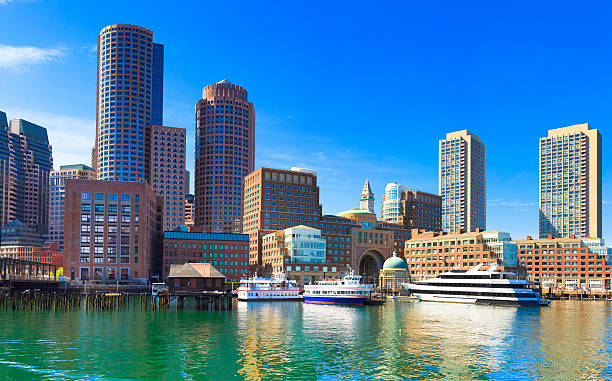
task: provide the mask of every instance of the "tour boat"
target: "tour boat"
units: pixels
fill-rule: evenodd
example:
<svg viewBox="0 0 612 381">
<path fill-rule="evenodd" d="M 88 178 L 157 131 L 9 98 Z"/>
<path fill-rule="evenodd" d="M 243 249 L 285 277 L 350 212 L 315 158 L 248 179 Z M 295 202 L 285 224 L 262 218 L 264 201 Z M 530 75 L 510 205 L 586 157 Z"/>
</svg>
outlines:
<svg viewBox="0 0 612 381">
<path fill-rule="evenodd" d="M 304 290 L 303 299 L 305 303 L 326 304 L 340 304 L 363 305 L 369 295 L 373 285 L 361 283 L 361 276 L 352 273 L 339 279 L 325 279 L 317 282 L 313 285 L 305 285 Z"/>
<path fill-rule="evenodd" d="M 480 270 L 483 265 L 479 265 L 469 270 L 453 270 L 439 274 L 436 278 L 412 283 L 403 283 L 404 287 L 410 290 L 413 295 L 421 301 L 500 305 L 535 306 L 541 305 L 542 300 L 539 292 L 535 290 L 530 282 L 519 279 L 515 273 L 496 271 L 497 266 L 493 266 L 486 271 Z"/>
<path fill-rule="evenodd" d="M 275 274 L 272 278 L 263 278 L 255 276 L 247 280 L 241 280 L 239 288 L 237 290 L 238 296 L 238 300 L 247 301 L 260 301 L 283 300 L 300 300 L 299 287 L 296 281 L 287 279 L 284 273 Z"/>
</svg>

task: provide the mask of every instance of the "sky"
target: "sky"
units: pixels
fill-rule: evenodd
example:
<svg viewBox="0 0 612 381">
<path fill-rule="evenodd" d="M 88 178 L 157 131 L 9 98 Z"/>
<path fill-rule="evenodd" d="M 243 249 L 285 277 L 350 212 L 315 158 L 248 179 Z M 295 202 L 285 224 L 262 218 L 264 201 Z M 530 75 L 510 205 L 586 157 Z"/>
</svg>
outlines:
<svg viewBox="0 0 612 381">
<path fill-rule="evenodd" d="M 612 205 L 609 133 L 612 122 L 612 33 L 612 3 L 563 1 L 466 2 L 438 1 L 387 2 L 246 2 L 88 1 L 0 0 L 0 108 L 10 119 L 21 118 L 46 126 L 53 146 L 54 166 L 89 162 L 95 134 L 96 70 L 96 43 L 99 32 L 106 25 L 121 23 L 140 25 L 154 31 L 154 41 L 165 45 L 164 91 L 164 125 L 187 128 L 187 168 L 193 173 L 195 105 L 206 85 L 226 79 L 245 88 L 256 109 L 255 167 L 287 168 L 294 166 L 317 169 L 324 214 L 334 214 L 358 205 L 363 184 L 368 177 L 375 194 L 378 215 L 386 183 L 395 182 L 426 192 L 438 193 L 438 141 L 448 133 L 466 128 L 481 138 L 487 149 L 487 228 L 510 232 L 515 239 L 538 235 L 538 141 L 551 129 L 587 122 L 603 135 L 603 237 L 612 237 Z"/>
</svg>

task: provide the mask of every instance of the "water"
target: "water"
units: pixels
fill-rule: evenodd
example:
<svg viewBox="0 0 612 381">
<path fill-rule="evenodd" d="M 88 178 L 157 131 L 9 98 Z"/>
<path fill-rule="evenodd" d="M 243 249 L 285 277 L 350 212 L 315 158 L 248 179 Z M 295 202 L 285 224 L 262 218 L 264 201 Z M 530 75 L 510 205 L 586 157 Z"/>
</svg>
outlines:
<svg viewBox="0 0 612 381">
<path fill-rule="evenodd" d="M 115 312 L 44 312 L 4 311 L 0 312 L 0 378 L 17 380 L 38 379 L 191 379 L 195 380 L 262 379 L 472 379 L 612 379 L 612 303 L 587 301 L 554 301 L 551 308 L 517 308 L 428 303 L 389 302 L 383 307 L 350 307 L 302 304 L 297 302 L 239 303 L 233 312 L 167 311 L 157 312 L 134 310 Z"/>
</svg>

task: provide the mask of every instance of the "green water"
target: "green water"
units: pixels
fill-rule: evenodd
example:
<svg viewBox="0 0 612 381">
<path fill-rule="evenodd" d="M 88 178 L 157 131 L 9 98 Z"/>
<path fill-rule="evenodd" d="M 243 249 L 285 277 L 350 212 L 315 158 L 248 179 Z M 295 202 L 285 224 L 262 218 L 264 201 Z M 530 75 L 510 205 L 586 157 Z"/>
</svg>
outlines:
<svg viewBox="0 0 612 381">
<path fill-rule="evenodd" d="M 428 303 L 389 302 L 383 307 L 351 307 L 303 304 L 298 302 L 240 303 L 230 312 L 171 311 L 159 312 L 132 310 L 117 312 L 0 312 L 3 323 L 0 332 L 0 378 L 15 380 L 40 379 L 130 379 L 145 378 L 154 380 L 307 379 L 519 379 L 612 379 L 612 304 L 608 302 L 554 301 L 551 308 L 517 308 Z"/>
</svg>

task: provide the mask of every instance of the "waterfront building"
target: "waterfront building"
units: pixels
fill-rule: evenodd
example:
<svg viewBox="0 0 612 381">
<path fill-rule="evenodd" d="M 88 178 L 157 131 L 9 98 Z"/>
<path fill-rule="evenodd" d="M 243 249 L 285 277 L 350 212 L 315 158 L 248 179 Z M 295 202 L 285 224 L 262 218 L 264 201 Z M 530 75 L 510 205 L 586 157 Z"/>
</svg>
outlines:
<svg viewBox="0 0 612 381">
<path fill-rule="evenodd" d="M 255 112 L 253 104 L 248 101 L 248 95 L 245 89 L 226 80 L 205 86 L 202 97 L 196 104 L 195 163 L 195 224 L 204 227 L 206 231 L 217 233 L 240 233 L 244 230 L 241 225 L 243 213 L 243 200 L 244 178 L 254 170 Z"/>
<path fill-rule="evenodd" d="M 440 231 L 442 215 L 441 210 L 442 200 L 441 196 L 416 190 L 412 190 L 406 186 L 395 183 L 390 183 L 386 186 L 381 209 L 381 220 L 387 222 L 403 225 L 407 230 L 420 229 L 430 231 Z"/>
<path fill-rule="evenodd" d="M 507 271 L 514 272 L 521 276 L 526 276 L 525 269 L 519 266 L 517 254 L 517 244 L 511 241 L 511 237 L 508 233 L 497 231 L 480 231 L 455 234 L 447 234 L 443 232 L 426 232 L 414 230 L 411 239 L 405 242 L 405 254 L 412 278 L 417 281 L 432 278 L 443 272 L 449 271 L 453 269 L 467 270 L 481 264 L 487 266 L 495 265 L 500 266 Z"/>
<path fill-rule="evenodd" d="M 345 269 L 349 266 L 353 266 L 351 247 L 351 241 L 352 229 L 361 226 L 356 222 L 348 218 L 335 215 L 324 215 L 320 217 L 318 224 L 316 221 L 311 226 L 321 229 L 321 233 L 326 242 L 326 258 L 327 262 L 337 265 L 341 269 Z"/>
<path fill-rule="evenodd" d="M 97 87 L 96 138 L 92 156 L 98 180 L 133 181 L 150 181 L 150 163 L 151 125 L 163 125 L 163 45 L 153 42 L 153 32 L 143 27 L 125 24 L 115 24 L 103 28 L 98 38 L 97 51 Z"/>
<path fill-rule="evenodd" d="M 82 164 L 75 164 L 73 165 L 62 165 L 59 170 L 51 171 L 50 175 L 49 228 L 49 241 L 54 242 L 58 245 L 59 250 L 63 252 L 64 246 L 64 213 L 65 179 L 72 179 L 95 180 L 95 172 L 92 168 Z"/>
<path fill-rule="evenodd" d="M 602 137 L 598 130 L 593 129 L 587 123 L 549 130 L 547 137 L 540 138 L 539 144 L 540 152 L 539 174 L 540 178 L 539 205 L 540 214 L 539 219 L 539 238 L 546 238 L 550 235 L 554 238 L 567 238 L 571 236 L 582 237 L 602 237 Z"/>
<path fill-rule="evenodd" d="M 574 236 L 563 238 L 555 238 L 551 236 L 543 239 L 533 239 L 528 236 L 525 240 L 516 240 L 520 265 L 526 268 L 529 279 L 540 282 L 542 288 L 579 289 L 589 289 L 598 290 L 611 288 L 612 270 L 612 265 L 609 261 L 610 248 L 606 247 L 603 239 L 582 238 Z"/>
<path fill-rule="evenodd" d="M 373 192 L 367 178 L 361 194 L 360 201 L 360 209 L 368 211 L 374 213 L 374 202 L 375 200 Z"/>
<path fill-rule="evenodd" d="M 466 130 L 446 134 L 446 138 L 439 141 L 439 193 L 442 199 L 442 230 L 449 233 L 471 232 L 477 229 L 486 230 L 486 151 L 485 146 L 476 135 Z"/>
<path fill-rule="evenodd" d="M 16 259 L 41 263 L 53 264 L 60 267 L 63 266 L 63 255 L 58 246 L 55 242 L 47 242 L 42 246 L 6 246 L 4 245 L 0 246 L 0 257 Z"/>
<path fill-rule="evenodd" d="M 264 234 L 298 225 L 314 226 L 314 223 L 318 223 L 321 215 L 321 206 L 319 202 L 319 191 L 316 171 L 307 169 L 293 167 L 289 170 L 261 168 L 249 174 L 244 181 L 244 212 L 242 225 L 244 233 L 249 235 L 250 244 L 249 255 L 249 265 L 262 265 L 262 255 L 261 239 Z M 197 215 L 197 195 L 196 197 L 196 217 Z"/>
<path fill-rule="evenodd" d="M 302 284 L 309 284 L 325 278 L 339 277 L 344 267 L 328 261 L 326 257 L 326 241 L 321 234 L 321 230 L 303 225 L 293 227 L 267 234 L 262 237 L 262 263 L 267 273 L 285 273 L 289 279 L 296 280 Z"/>
<path fill-rule="evenodd" d="M 406 262 L 401 258 L 397 256 L 397 252 L 394 251 L 393 256 L 385 260 L 383 267 L 380 272 L 380 277 L 379 284 L 381 288 L 393 294 L 399 294 L 402 290 L 402 283 L 408 283 L 410 280 L 410 271 Z"/>
<path fill-rule="evenodd" d="M 184 207 L 184 224 L 189 227 L 190 226 L 194 226 L 194 195 L 192 194 L 186 194 L 185 198 Z"/>
<path fill-rule="evenodd" d="M 14 220 L 0 228 L 0 246 L 19 246 L 38 247 L 42 247 L 44 243 L 44 236 L 34 227 L 23 223 L 19 220 Z"/>
<path fill-rule="evenodd" d="M 198 292 L 207 291 L 214 291 L 225 292 L 225 282 L 226 276 L 221 273 L 211 263 L 185 263 L 183 264 L 172 264 L 169 272 L 168 279 L 169 291 L 175 292 L 180 291 Z"/>
<path fill-rule="evenodd" d="M 163 198 L 155 194 L 152 188 L 144 182 L 74 180 L 69 178 L 65 183 L 66 188 L 64 228 L 64 274 L 72 280 L 123 281 L 131 281 L 146 282 L 151 279 L 160 279 L 162 270 L 162 253 L 161 248 L 162 230 Z"/>
<path fill-rule="evenodd" d="M 49 209 L 49 178 L 52 167 L 52 148 L 49 142 L 46 129 L 40 126 L 22 119 L 11 120 L 9 125 L 5 113 L 0 112 L 0 227 L 17 220 L 34 227 L 41 234 L 46 235 L 48 231 Z"/>
<path fill-rule="evenodd" d="M 187 263 L 208 263 L 215 267 L 226 277 L 228 281 L 235 282 L 248 277 L 248 252 L 249 238 L 247 234 L 224 233 L 206 233 L 195 228 L 190 231 L 164 231 L 163 254 L 164 277 L 169 275 L 172 265 L 181 265 Z"/>
<path fill-rule="evenodd" d="M 349 242 L 345 245 L 350 248 L 350 259 L 347 264 L 360 275 L 361 275 L 366 283 L 376 283 L 379 279 L 379 272 L 382 268 L 385 260 L 390 257 L 394 251 L 403 252 L 402 248 L 406 240 L 410 238 L 410 233 L 401 225 L 378 221 L 376 215 L 372 212 L 358 208 L 354 208 L 338 213 L 337 217 L 345 218 L 353 223 L 350 226 L 350 237 L 344 242 Z"/>
<path fill-rule="evenodd" d="M 150 163 L 151 185 L 156 194 L 161 195 L 164 199 L 163 226 L 164 231 L 172 230 L 184 223 L 184 210 L 186 190 L 188 186 L 187 172 L 185 168 L 186 137 L 186 129 L 164 126 L 153 125 L 151 129 L 151 156 Z"/>
</svg>

